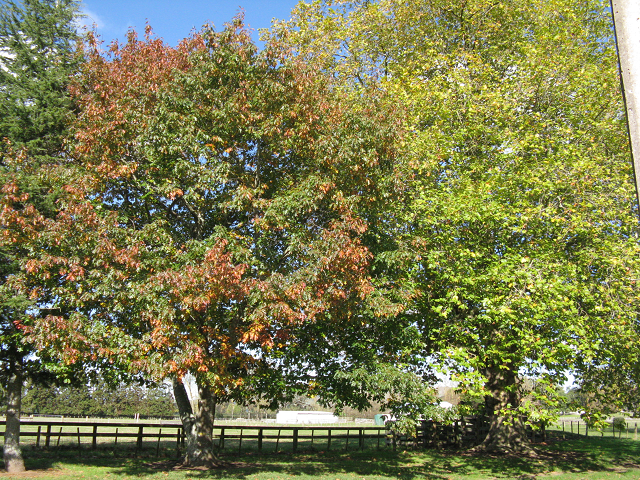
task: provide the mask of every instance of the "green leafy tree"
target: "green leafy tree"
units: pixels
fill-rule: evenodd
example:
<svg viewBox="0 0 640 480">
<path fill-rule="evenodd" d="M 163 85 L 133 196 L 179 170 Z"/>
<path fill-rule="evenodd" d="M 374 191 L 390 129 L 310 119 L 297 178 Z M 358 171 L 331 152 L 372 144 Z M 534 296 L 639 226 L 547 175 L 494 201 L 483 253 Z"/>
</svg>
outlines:
<svg viewBox="0 0 640 480">
<path fill-rule="evenodd" d="M 146 385 L 126 384 L 111 385 L 101 379 L 95 379 L 88 385 L 82 387 L 66 386 L 52 386 L 34 385 L 28 388 L 23 400 L 23 410 L 28 413 L 56 415 L 67 415 L 101 417 L 113 417 L 122 416 L 131 417 L 138 414 L 144 417 L 160 417 L 171 416 L 175 414 L 175 403 L 166 385 L 150 386 Z"/>
<path fill-rule="evenodd" d="M 14 198 L 21 208 L 27 208 L 25 202 L 28 198 L 45 215 L 54 215 L 54 194 L 38 175 L 39 166 L 61 157 L 63 138 L 73 112 L 72 103 L 67 91 L 70 75 L 77 70 L 77 57 L 73 54 L 77 37 L 74 21 L 77 15 L 78 3 L 72 0 L 24 0 L 19 3 L 4 1 L 0 7 L 0 180 L 5 187 L 2 194 L 4 198 L 13 196 L 19 188 L 22 194 Z M 6 279 L 18 270 L 18 263 L 25 251 L 21 243 L 2 243 L 0 247 L 0 277 L 2 284 L 0 295 L 0 362 L 2 366 L 2 380 L 8 393 L 7 428 L 5 436 L 4 459 L 7 470 L 13 472 L 25 470 L 19 447 L 19 425 L 21 389 L 25 378 L 39 379 L 44 376 L 50 381 L 55 366 L 43 367 L 44 355 L 37 359 L 31 354 L 32 348 L 23 343 L 23 334 L 16 327 L 34 300 L 6 288 Z"/>
<path fill-rule="evenodd" d="M 272 34 L 291 44 L 302 58 L 320 61 L 352 90 L 379 84 L 408 107 L 407 124 L 416 133 L 409 143 L 413 207 L 404 213 L 404 228 L 398 232 L 414 245 L 415 262 L 407 281 L 415 287 L 415 301 L 404 312 L 422 331 L 424 361 L 451 375 L 470 396 L 484 395 L 491 430 L 480 449 L 507 451 L 528 451 L 523 417 L 554 396 L 567 371 L 572 371 L 584 389 L 598 395 L 626 384 L 635 376 L 638 298 L 636 284 L 638 276 L 637 217 L 608 3 L 599 1 L 505 2 L 470 1 L 436 2 L 386 0 L 377 2 L 316 2 L 298 5 L 291 22 L 278 25 Z M 524 400 L 523 376 L 534 377 L 541 387 Z"/>
<path fill-rule="evenodd" d="M 398 126 L 391 106 L 373 95 L 358 103 L 330 86 L 329 78 L 312 65 L 287 58 L 287 51 L 272 43 L 260 54 L 238 18 L 221 33 L 208 28 L 172 49 L 147 33 L 143 41 L 131 33 L 126 45 L 113 44 L 106 56 L 91 44 L 85 53 L 87 60 L 72 91 L 80 109 L 68 164 L 47 171 L 65 194 L 57 218 L 46 218 L 36 210 L 20 211 L 16 199 L 6 199 L 7 237 L 29 247 L 12 285 L 26 296 L 42 290 L 51 292 L 51 315 L 24 325 L 40 348 L 56 351 L 67 363 L 85 359 L 114 361 L 130 372 L 143 372 L 157 379 L 170 378 L 187 437 L 187 464 L 213 463 L 212 425 L 218 401 L 284 397 L 280 387 L 290 388 L 288 395 L 310 388 L 309 369 L 300 373 L 288 363 L 286 353 L 302 330 L 308 332 L 320 325 L 324 331 L 362 328 L 362 310 L 382 318 L 397 310 L 397 304 L 376 293 L 371 253 L 365 242 L 369 227 L 366 214 L 388 188 Z M 187 372 L 195 377 L 199 394 L 198 406 L 193 412 L 182 379 Z"/>
</svg>

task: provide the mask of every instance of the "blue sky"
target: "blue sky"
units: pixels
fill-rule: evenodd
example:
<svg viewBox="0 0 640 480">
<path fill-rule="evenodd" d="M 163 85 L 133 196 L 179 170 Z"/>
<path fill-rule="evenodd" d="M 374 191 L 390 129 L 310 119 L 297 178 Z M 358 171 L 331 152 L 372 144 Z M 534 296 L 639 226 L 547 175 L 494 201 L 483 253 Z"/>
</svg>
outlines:
<svg viewBox="0 0 640 480">
<path fill-rule="evenodd" d="M 269 27 L 273 18 L 284 20 L 290 18 L 290 12 L 299 0 L 206 0 L 82 0 L 82 10 L 87 16 L 84 23 L 95 24 L 102 39 L 108 44 L 115 39 L 124 40 L 128 29 L 133 26 L 138 33 L 142 33 L 148 20 L 157 37 L 161 37 L 170 45 L 175 46 L 182 39 L 188 36 L 194 28 L 198 31 L 205 23 L 212 22 L 218 30 L 222 29 L 224 23 L 230 20 L 243 8 L 245 13 L 245 21 L 254 31 L 254 40 L 258 40 L 258 29 Z"/>
</svg>

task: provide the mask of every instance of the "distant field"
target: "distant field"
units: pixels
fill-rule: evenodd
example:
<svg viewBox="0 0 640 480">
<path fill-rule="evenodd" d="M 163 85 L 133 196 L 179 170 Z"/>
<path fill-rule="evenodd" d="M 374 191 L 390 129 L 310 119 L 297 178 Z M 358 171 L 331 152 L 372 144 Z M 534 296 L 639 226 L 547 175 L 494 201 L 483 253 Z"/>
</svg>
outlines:
<svg viewBox="0 0 640 480">
<path fill-rule="evenodd" d="M 577 413 L 572 415 L 564 415 L 553 425 L 549 429 L 554 431 L 577 434 L 581 435 L 613 437 L 638 440 L 638 431 L 640 427 L 640 418 L 629 417 L 625 417 L 626 423 L 626 428 L 619 430 L 614 430 L 612 423 L 612 418 L 623 415 L 615 415 L 609 418 L 607 427 L 602 429 L 587 429 L 585 423 Z"/>
</svg>

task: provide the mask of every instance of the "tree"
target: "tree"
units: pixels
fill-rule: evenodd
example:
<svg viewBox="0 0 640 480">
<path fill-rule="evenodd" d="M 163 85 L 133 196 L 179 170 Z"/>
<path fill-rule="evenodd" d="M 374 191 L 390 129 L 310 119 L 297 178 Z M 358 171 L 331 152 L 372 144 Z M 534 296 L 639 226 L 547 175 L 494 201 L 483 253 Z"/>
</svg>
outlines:
<svg viewBox="0 0 640 480">
<path fill-rule="evenodd" d="M 213 464 L 212 425 L 218 401 L 281 396 L 280 386 L 292 387 L 291 393 L 308 387 L 310 373 L 292 371 L 284 354 L 303 324 L 359 327 L 361 308 L 382 317 L 398 307 L 374 293 L 369 250 L 361 241 L 369 227 L 362 214 L 379 199 L 393 165 L 396 123 L 392 105 L 372 95 L 366 101 L 344 98 L 314 66 L 287 58 L 287 51 L 272 43 L 259 53 L 238 18 L 219 33 L 208 28 L 172 49 L 151 36 L 150 28 L 142 41 L 131 31 L 126 45 L 113 44 L 105 57 L 94 42 L 85 53 L 87 60 L 72 91 L 80 109 L 68 164 L 44 173 L 57 179 L 66 196 L 59 201 L 60 213 L 52 220 L 35 212 L 16 211 L 17 201 L 7 200 L 8 236 L 29 246 L 13 285 L 26 296 L 42 290 L 50 291 L 51 315 L 24 325 L 37 346 L 57 352 L 67 363 L 87 359 L 120 362 L 123 368 L 173 380 L 174 393 L 187 438 L 187 464 Z M 182 380 L 186 373 L 194 374 L 199 392 L 198 408 L 192 412 Z"/>
<path fill-rule="evenodd" d="M 144 417 L 160 417 L 171 416 L 175 414 L 175 403 L 165 384 L 157 385 L 120 384 L 111 385 L 102 379 L 98 378 L 81 387 L 67 385 L 63 386 L 52 386 L 30 385 L 23 399 L 23 410 L 29 413 L 102 417 L 133 416 L 138 414 Z"/>
<path fill-rule="evenodd" d="M 70 74 L 77 69 L 77 61 L 73 52 L 77 36 L 74 23 L 78 8 L 77 1 L 23 0 L 20 4 L 10 1 L 3 2 L 0 8 L 0 173 L 4 198 L 12 197 L 23 208 L 28 197 L 44 215 L 51 215 L 54 210 L 51 190 L 39 180 L 37 172 L 40 165 L 61 157 L 62 141 L 72 113 L 72 102 L 66 90 Z M 9 472 L 24 471 L 24 466 L 19 446 L 19 425 L 21 390 L 25 378 L 51 377 L 52 369 L 47 372 L 43 365 L 43 356 L 34 359 L 31 348 L 23 343 L 23 335 L 16 327 L 32 303 L 32 299 L 5 288 L 7 279 L 18 270 L 18 261 L 25 251 L 20 243 L 3 243 L 0 247 L 0 276 L 3 290 L 0 297 L 0 361 L 2 365 L 2 378 L 8 394 L 7 423 L 4 446 L 5 466 Z M 16 197 L 12 196 L 18 187 L 22 193 Z"/>
<path fill-rule="evenodd" d="M 518 452 L 529 450 L 523 420 L 534 404 L 522 399 L 522 377 L 526 375 L 547 386 L 539 396 L 553 398 L 567 371 L 573 371 L 584 389 L 599 393 L 633 378 L 638 355 L 631 345 L 637 334 L 637 288 L 638 258 L 637 221 L 610 17 L 606 1 L 510 2 L 433 2 L 388 0 L 376 2 L 316 2 L 298 5 L 291 22 L 279 25 L 273 35 L 292 44 L 302 58 L 316 58 L 353 90 L 376 83 L 391 92 L 409 108 L 408 124 L 415 134 L 410 146 L 414 203 L 399 233 L 413 243 L 416 261 L 407 280 L 416 287 L 415 301 L 404 313 L 421 329 L 424 346 L 419 357 L 458 380 L 464 391 L 485 397 L 485 411 L 490 417 L 490 431 L 481 449 Z"/>
</svg>

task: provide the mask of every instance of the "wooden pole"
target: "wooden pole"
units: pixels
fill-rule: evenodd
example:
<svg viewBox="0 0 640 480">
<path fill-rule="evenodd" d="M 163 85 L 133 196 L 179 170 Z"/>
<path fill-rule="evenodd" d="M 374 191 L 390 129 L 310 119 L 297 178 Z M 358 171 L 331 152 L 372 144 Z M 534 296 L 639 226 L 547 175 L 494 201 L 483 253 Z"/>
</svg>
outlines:
<svg viewBox="0 0 640 480">
<path fill-rule="evenodd" d="M 156 457 L 160 456 L 159 455 L 160 444 L 161 440 L 162 431 L 161 427 L 159 430 L 157 444 L 156 453 Z"/>
<path fill-rule="evenodd" d="M 62 431 L 62 427 L 60 427 L 59 431 L 59 435 L 58 435 L 56 447 L 58 447 L 59 446 L 60 442 L 61 435 L 60 435 Z"/>
<path fill-rule="evenodd" d="M 238 452 L 240 453 L 241 451 L 242 442 L 243 438 L 243 428 L 240 428 L 239 448 Z"/>
<path fill-rule="evenodd" d="M 144 428 L 141 424 L 138 429 L 137 444 L 137 449 L 140 451 L 142 449 L 143 441 L 143 428 Z"/>
<path fill-rule="evenodd" d="M 281 429 L 279 429 L 278 432 L 276 444 L 276 453 L 278 452 L 280 437 L 281 433 Z"/>
<path fill-rule="evenodd" d="M 97 447 L 97 425 L 93 425 L 92 447 L 92 450 L 95 450 Z"/>
<path fill-rule="evenodd" d="M 258 450 L 261 451 L 262 451 L 263 441 L 263 429 L 261 428 L 259 428 L 258 433 Z"/>
<path fill-rule="evenodd" d="M 78 448 L 82 447 L 81 446 L 81 442 L 80 431 L 80 427 L 77 427 L 77 432 Z"/>
<path fill-rule="evenodd" d="M 40 443 L 41 430 L 41 426 L 38 426 L 36 441 L 36 448 L 38 448 Z"/>
<path fill-rule="evenodd" d="M 51 425 L 47 425 L 47 430 L 45 442 L 45 448 L 49 449 L 50 441 L 51 429 Z"/>
<path fill-rule="evenodd" d="M 611 3 L 620 68 L 621 83 L 627 116 L 627 124 L 630 141 L 632 160 L 636 184 L 636 197 L 640 192 L 640 2 L 636 0 L 611 0 Z"/>
<path fill-rule="evenodd" d="M 297 450 L 298 445 L 298 441 L 299 429 L 298 428 L 294 428 L 293 431 L 293 452 L 295 453 Z"/>
</svg>

